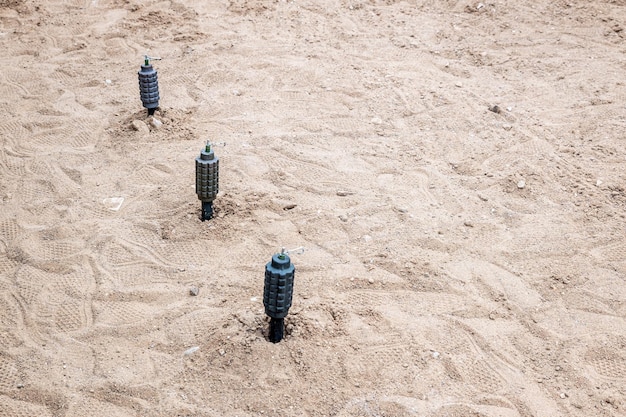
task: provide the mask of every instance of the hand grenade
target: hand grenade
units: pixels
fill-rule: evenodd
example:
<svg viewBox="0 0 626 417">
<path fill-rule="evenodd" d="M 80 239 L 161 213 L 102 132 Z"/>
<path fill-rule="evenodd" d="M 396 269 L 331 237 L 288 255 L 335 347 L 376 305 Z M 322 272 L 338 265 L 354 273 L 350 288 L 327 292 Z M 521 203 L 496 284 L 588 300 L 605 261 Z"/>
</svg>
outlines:
<svg viewBox="0 0 626 417">
<path fill-rule="evenodd" d="M 202 221 L 213 218 L 213 211 L 212 204 L 218 193 L 219 183 L 219 158 L 216 157 L 209 141 L 201 152 L 199 156 L 195 159 L 196 171 L 196 192 L 198 197 L 202 203 Z"/>
<path fill-rule="evenodd" d="M 159 58 L 153 58 L 146 55 L 145 54 L 144 63 L 141 67 L 141 69 L 138 73 L 140 96 L 143 106 L 148 109 L 148 115 L 152 116 L 159 105 L 159 100 L 158 79 L 157 72 L 150 63 L 150 60 L 161 59 Z"/>
<path fill-rule="evenodd" d="M 293 287 L 294 283 L 295 269 L 284 249 L 280 253 L 273 255 L 271 261 L 266 264 L 265 271 L 264 290 L 263 301 L 266 313 L 270 318 L 269 340 L 273 343 L 277 343 L 283 338 L 284 328 L 284 319 L 287 315 L 292 303 Z"/>
</svg>

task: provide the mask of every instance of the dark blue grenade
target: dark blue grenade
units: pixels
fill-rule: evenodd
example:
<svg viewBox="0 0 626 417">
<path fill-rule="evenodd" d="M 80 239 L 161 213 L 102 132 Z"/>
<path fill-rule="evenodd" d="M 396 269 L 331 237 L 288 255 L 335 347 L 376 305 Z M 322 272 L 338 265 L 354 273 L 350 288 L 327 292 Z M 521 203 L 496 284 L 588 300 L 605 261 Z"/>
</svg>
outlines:
<svg viewBox="0 0 626 417">
<path fill-rule="evenodd" d="M 199 199 L 202 203 L 202 220 L 210 220 L 213 216 L 213 203 L 219 191 L 219 159 L 215 154 L 209 141 L 199 155 L 195 160 L 196 172 L 196 193 Z"/>
<path fill-rule="evenodd" d="M 269 340 L 273 343 L 277 343 L 283 338 L 284 328 L 284 319 L 287 315 L 292 302 L 295 268 L 291 262 L 289 257 L 284 250 L 281 253 L 273 255 L 272 260 L 266 264 L 265 271 L 264 292 L 263 301 L 266 313 L 270 318 Z"/>
<path fill-rule="evenodd" d="M 152 116 L 159 105 L 159 100 L 158 77 L 157 72 L 153 67 L 150 62 L 151 59 L 159 59 L 157 58 L 151 58 L 146 55 L 143 66 L 141 64 L 141 69 L 138 73 L 140 96 L 143 106 L 148 109 L 148 114 Z"/>
</svg>

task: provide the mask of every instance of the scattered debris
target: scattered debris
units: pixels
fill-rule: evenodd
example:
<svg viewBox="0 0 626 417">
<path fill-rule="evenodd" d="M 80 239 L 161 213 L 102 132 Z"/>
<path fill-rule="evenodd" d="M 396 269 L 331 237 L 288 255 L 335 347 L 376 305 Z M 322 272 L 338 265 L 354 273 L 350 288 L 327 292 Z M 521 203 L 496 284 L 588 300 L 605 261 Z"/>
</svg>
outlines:
<svg viewBox="0 0 626 417">
<path fill-rule="evenodd" d="M 194 353 L 200 349 L 200 347 L 199 346 L 195 346 L 186 350 L 183 354 L 184 356 L 188 356 Z"/>
<path fill-rule="evenodd" d="M 115 211 L 119 211 L 124 201 L 124 197 L 110 197 L 112 198 L 107 198 L 103 199 L 102 203 L 109 209 Z"/>
<path fill-rule="evenodd" d="M 352 195 L 354 194 L 354 192 L 343 190 L 339 190 L 341 191 L 337 191 L 336 195 L 339 196 L 343 196 L 341 197 Z"/>
</svg>

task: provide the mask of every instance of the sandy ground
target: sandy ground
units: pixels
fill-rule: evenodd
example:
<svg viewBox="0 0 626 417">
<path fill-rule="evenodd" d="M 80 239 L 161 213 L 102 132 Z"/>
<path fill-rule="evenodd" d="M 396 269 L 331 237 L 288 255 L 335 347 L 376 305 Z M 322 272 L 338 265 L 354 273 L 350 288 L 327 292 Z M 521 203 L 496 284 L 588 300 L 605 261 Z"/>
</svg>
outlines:
<svg viewBox="0 0 626 417">
<path fill-rule="evenodd" d="M 312 0 L 278 1 L 0 0 L 0 203 L 0 417 L 344 416 L 626 416 L 626 2 L 622 0 L 444 1 Z M 282 247 L 307 249 L 291 258 L 296 268 L 295 292 L 284 342 L 269 344 L 262 300 L 264 265 Z M 194 161 L 207 139 L 227 144 L 215 148 L 220 161 L 220 188 L 214 220 L 202 222 L 194 185 Z M 136 75 L 145 53 L 158 57 L 161 98 L 156 129 L 139 101 Z"/>
</svg>

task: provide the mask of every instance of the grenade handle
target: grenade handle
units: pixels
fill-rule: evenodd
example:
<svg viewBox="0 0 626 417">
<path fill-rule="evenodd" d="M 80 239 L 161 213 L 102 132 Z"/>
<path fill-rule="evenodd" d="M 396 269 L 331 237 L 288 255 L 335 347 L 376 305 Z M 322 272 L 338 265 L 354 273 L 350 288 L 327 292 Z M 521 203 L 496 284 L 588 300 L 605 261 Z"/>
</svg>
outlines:
<svg viewBox="0 0 626 417">
<path fill-rule="evenodd" d="M 161 58 L 159 57 L 152 57 L 146 54 L 144 56 L 144 65 L 147 66 L 149 65 L 151 60 L 161 60 Z"/>
<path fill-rule="evenodd" d="M 206 141 L 205 150 L 206 152 L 210 152 L 212 147 L 215 146 L 226 146 L 226 142 L 212 142 L 209 140 Z"/>
<path fill-rule="evenodd" d="M 289 250 L 286 250 L 285 247 L 282 247 L 280 252 L 279 257 L 282 255 L 295 254 L 303 254 L 305 250 L 305 248 L 304 247 L 300 247 Z"/>
</svg>

